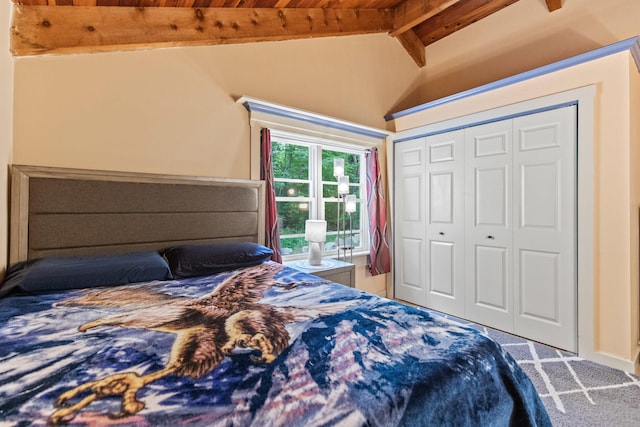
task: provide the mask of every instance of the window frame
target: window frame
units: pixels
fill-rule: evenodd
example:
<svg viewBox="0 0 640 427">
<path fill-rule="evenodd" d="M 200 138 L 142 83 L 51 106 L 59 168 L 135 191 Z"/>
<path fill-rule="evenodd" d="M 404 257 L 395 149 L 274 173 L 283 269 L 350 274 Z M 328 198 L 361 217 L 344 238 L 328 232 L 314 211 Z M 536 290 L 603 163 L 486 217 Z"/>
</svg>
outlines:
<svg viewBox="0 0 640 427">
<path fill-rule="evenodd" d="M 318 137 L 336 144 L 345 144 L 366 149 L 375 147 L 382 153 L 387 153 L 388 148 L 384 145 L 396 133 L 388 130 L 372 127 L 320 114 L 243 95 L 236 99 L 236 103 L 248 111 L 250 139 L 248 168 L 251 180 L 259 180 L 261 167 L 261 129 L 266 128 L 272 131 L 276 130 L 287 131 L 300 135 Z M 367 253 L 353 253 L 353 262 L 357 265 L 365 265 Z M 243 176 L 241 171 L 238 176 Z M 265 232 L 263 227 L 261 232 Z"/>
<path fill-rule="evenodd" d="M 364 147 L 354 144 L 340 143 L 322 138 L 309 136 L 271 128 L 271 141 L 283 144 L 289 144 L 307 147 L 309 151 L 308 164 L 308 179 L 279 178 L 274 176 L 274 183 L 283 182 L 309 183 L 309 195 L 296 197 L 276 196 L 276 202 L 291 202 L 308 203 L 308 219 L 314 219 L 327 220 L 325 210 L 326 203 L 338 203 L 339 199 L 337 192 L 337 181 L 326 181 L 322 179 L 322 157 L 323 151 L 339 152 L 359 156 L 360 162 L 358 183 L 350 182 L 350 188 L 358 186 L 357 196 L 360 241 L 359 245 L 353 248 L 353 254 L 359 254 L 368 253 L 370 245 L 369 236 L 366 191 L 366 164 L 365 153 L 368 147 Z M 336 197 L 324 197 L 324 191 L 325 185 L 336 186 Z M 288 255 L 282 254 L 283 260 L 291 260 L 306 257 L 308 253 L 297 253 Z M 324 256 L 333 256 L 338 255 L 338 249 L 324 250 Z M 304 234 L 291 234 L 286 237 L 304 237 Z M 332 231 L 328 230 L 328 234 L 338 234 L 340 230 Z"/>
</svg>

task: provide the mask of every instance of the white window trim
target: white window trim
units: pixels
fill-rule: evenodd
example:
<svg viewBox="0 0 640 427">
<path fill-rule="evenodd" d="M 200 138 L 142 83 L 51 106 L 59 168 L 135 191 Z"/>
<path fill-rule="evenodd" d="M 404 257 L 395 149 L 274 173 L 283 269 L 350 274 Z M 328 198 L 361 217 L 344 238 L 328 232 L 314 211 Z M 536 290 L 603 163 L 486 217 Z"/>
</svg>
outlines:
<svg viewBox="0 0 640 427">
<path fill-rule="evenodd" d="M 287 201 L 309 203 L 310 219 L 316 219 L 333 220 L 326 217 L 323 200 L 327 202 L 338 202 L 339 198 L 336 191 L 335 197 L 323 197 L 323 188 L 325 184 L 337 184 L 337 181 L 323 181 L 315 179 L 319 177 L 322 161 L 321 150 L 334 150 L 360 156 L 361 161 L 360 174 L 358 178 L 358 183 L 350 182 L 351 187 L 359 186 L 358 199 L 361 214 L 360 225 L 361 244 L 354 250 L 353 254 L 363 254 L 369 252 L 369 225 L 366 210 L 367 205 L 366 198 L 366 184 L 365 153 L 366 147 L 362 147 L 352 144 L 336 143 L 323 139 L 298 135 L 287 132 L 283 132 L 272 128 L 271 137 L 272 141 L 309 147 L 309 174 L 313 179 L 313 185 L 309 196 L 303 196 L 296 198 L 287 198 Z M 291 260 L 306 257 L 308 254 L 293 254 L 289 255 L 283 255 L 283 259 Z M 331 256 L 337 255 L 337 251 L 328 251 L 326 255 Z M 309 181 L 292 179 L 286 181 L 297 182 L 307 182 Z M 286 201 L 277 197 L 275 201 Z M 276 176 L 276 182 L 280 180 Z"/>
<path fill-rule="evenodd" d="M 243 96 L 235 102 L 242 105 L 249 111 L 251 151 L 251 179 L 260 179 L 260 129 L 266 128 L 308 136 L 325 140 L 328 146 L 335 143 L 337 147 L 347 145 L 356 145 L 365 147 L 382 149 L 383 141 L 394 132 L 375 128 L 307 111 L 281 105 L 249 97 Z"/>
<path fill-rule="evenodd" d="M 243 96 L 236 100 L 237 104 L 243 105 L 249 112 L 250 132 L 250 179 L 260 180 L 261 132 L 262 128 L 291 133 L 323 140 L 328 145 L 333 145 L 337 148 L 347 148 L 354 145 L 366 148 L 374 148 L 383 149 L 383 143 L 393 132 L 339 119 L 246 96 Z M 367 253 L 354 253 L 354 263 L 359 265 L 364 263 L 363 259 Z M 366 193 L 361 196 L 366 197 Z"/>
</svg>

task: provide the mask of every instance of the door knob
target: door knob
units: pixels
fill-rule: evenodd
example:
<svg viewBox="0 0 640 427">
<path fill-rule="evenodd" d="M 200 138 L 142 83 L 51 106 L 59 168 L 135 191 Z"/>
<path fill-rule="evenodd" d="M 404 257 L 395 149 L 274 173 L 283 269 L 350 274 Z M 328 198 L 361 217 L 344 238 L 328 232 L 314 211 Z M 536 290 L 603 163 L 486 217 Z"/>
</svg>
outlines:
<svg viewBox="0 0 640 427">
<path fill-rule="evenodd" d="M 487 238 L 490 239 L 494 239 L 494 236 L 490 235 L 488 235 Z"/>
<path fill-rule="evenodd" d="M 444 232 L 439 232 L 439 235 L 444 236 Z"/>
</svg>

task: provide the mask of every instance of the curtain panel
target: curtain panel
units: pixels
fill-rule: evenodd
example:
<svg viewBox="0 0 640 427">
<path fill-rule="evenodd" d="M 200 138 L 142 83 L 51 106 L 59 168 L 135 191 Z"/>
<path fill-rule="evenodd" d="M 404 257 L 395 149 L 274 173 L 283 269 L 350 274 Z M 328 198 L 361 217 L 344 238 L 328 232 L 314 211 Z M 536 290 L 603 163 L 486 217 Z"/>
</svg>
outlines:
<svg viewBox="0 0 640 427">
<path fill-rule="evenodd" d="M 389 232 L 387 224 L 386 202 L 385 197 L 378 156 L 378 152 L 376 148 L 365 151 L 366 168 L 367 205 L 369 220 L 370 245 L 370 262 L 369 269 L 372 276 L 387 273 L 391 271 L 391 267 L 389 241 Z"/>
<path fill-rule="evenodd" d="M 265 245 L 275 251 L 270 260 L 275 262 L 282 263 L 281 249 L 280 245 L 279 230 L 277 218 L 277 209 L 275 193 L 274 178 L 271 150 L 272 147 L 270 133 L 270 129 L 264 128 L 261 131 L 261 164 L 260 179 L 265 181 L 266 187 L 265 220 Z"/>
</svg>

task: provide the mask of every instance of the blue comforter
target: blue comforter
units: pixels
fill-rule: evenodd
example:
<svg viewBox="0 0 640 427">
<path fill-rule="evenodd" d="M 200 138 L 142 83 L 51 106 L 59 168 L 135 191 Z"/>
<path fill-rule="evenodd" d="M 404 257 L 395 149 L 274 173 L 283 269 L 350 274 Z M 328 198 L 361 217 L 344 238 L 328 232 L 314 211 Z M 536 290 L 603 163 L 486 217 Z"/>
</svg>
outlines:
<svg viewBox="0 0 640 427">
<path fill-rule="evenodd" d="M 0 301 L 0 422 L 13 425 L 42 424 L 117 425 L 288 426 L 535 426 L 550 425 L 549 418 L 530 380 L 507 353 L 489 337 L 423 309 L 413 308 L 268 262 L 248 269 L 189 279 L 31 295 L 13 295 Z"/>
</svg>

